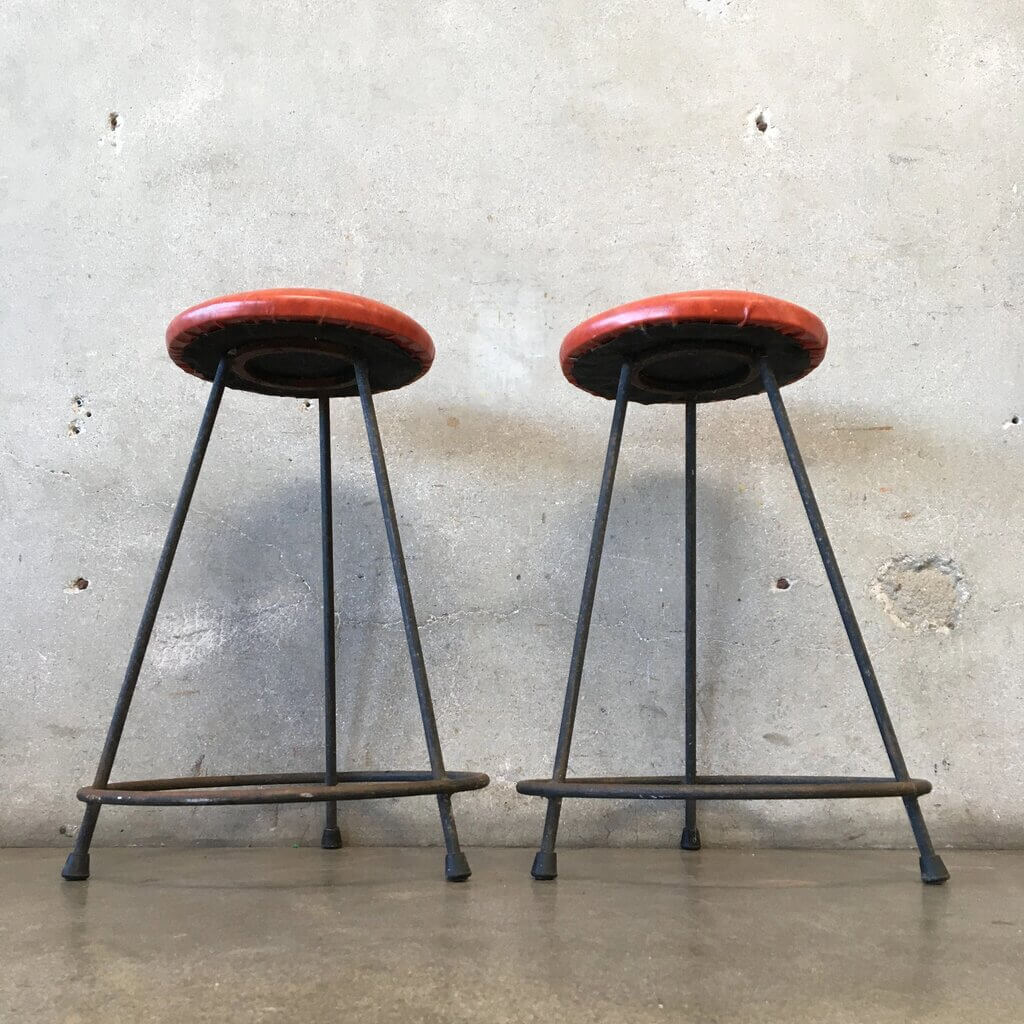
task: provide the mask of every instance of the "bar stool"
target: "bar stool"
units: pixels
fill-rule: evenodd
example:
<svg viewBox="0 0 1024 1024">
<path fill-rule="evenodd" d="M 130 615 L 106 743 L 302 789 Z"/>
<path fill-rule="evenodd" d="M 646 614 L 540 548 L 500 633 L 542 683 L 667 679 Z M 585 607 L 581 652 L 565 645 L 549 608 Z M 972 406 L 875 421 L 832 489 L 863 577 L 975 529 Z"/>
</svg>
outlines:
<svg viewBox="0 0 1024 1024">
<path fill-rule="evenodd" d="M 552 778 L 524 780 L 516 787 L 521 794 L 545 797 L 548 802 L 540 849 L 531 868 L 534 879 L 549 880 L 557 876 L 556 838 L 563 798 L 675 800 L 684 802 L 685 814 L 680 846 L 686 851 L 701 848 L 696 815 L 696 801 L 901 797 L 919 850 L 921 878 L 925 883 L 943 883 L 950 875 L 933 848 L 917 798 L 931 790 L 929 781 L 910 777 L 801 457 L 779 388 L 802 378 L 822 362 L 827 342 L 826 328 L 815 315 L 791 303 L 761 295 L 735 291 L 699 291 L 658 296 L 623 305 L 586 320 L 567 335 L 559 353 L 563 374 L 577 387 L 615 403 L 572 654 Z M 696 764 L 696 412 L 698 403 L 735 399 L 766 392 L 892 769 L 893 778 L 801 776 L 700 776 Z M 667 777 L 568 777 L 568 763 L 604 538 L 628 402 L 685 404 L 685 774 Z"/>
<path fill-rule="evenodd" d="M 89 850 L 101 805 L 200 806 L 307 802 L 324 802 L 326 809 L 321 847 L 332 850 L 342 845 L 337 819 L 337 801 L 436 795 L 446 849 L 445 876 L 450 881 L 465 881 L 471 872 L 459 842 L 451 804 L 452 793 L 483 788 L 490 781 L 484 773 L 452 772 L 445 769 L 372 393 L 402 388 L 425 374 L 433 361 L 434 347 L 426 330 L 404 314 L 380 303 L 345 293 L 304 289 L 275 289 L 227 296 L 206 301 L 181 313 L 169 325 L 166 337 L 169 357 L 184 370 L 213 384 L 134 644 L 92 785 L 78 790 L 77 798 L 86 804 L 83 821 L 62 872 L 64 879 L 81 881 L 89 876 Z M 165 587 L 225 388 L 232 388 L 269 396 L 316 397 L 319 405 L 320 476 L 322 525 L 325 769 L 321 772 L 283 773 L 175 778 L 110 783 L 112 768 Z M 394 572 L 431 770 L 338 772 L 336 761 L 336 712 L 334 568 L 330 426 L 330 398 L 359 395 Z"/>
</svg>

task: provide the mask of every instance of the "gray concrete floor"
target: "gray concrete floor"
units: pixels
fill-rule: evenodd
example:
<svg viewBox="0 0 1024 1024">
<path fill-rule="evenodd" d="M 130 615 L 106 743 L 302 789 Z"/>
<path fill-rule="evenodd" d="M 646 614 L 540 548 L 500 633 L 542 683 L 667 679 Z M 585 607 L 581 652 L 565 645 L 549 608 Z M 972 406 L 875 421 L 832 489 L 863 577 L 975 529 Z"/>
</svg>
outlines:
<svg viewBox="0 0 1024 1024">
<path fill-rule="evenodd" d="M 574 1021 L 839 1022 L 1018 1022 L 1024 1018 L 1024 853 L 962 852 L 947 856 L 954 879 L 942 889 L 920 885 L 913 853 L 706 850 L 694 855 L 667 850 L 564 850 L 556 883 L 531 883 L 529 850 L 471 850 L 474 878 L 464 886 L 443 882 L 440 850 L 359 848 L 330 853 L 314 849 L 123 849 L 94 851 L 92 880 L 73 884 L 60 882 L 61 851 L 12 849 L 0 852 L 0 1021 L 88 1022 L 353 1020 L 363 1022 Z"/>
</svg>

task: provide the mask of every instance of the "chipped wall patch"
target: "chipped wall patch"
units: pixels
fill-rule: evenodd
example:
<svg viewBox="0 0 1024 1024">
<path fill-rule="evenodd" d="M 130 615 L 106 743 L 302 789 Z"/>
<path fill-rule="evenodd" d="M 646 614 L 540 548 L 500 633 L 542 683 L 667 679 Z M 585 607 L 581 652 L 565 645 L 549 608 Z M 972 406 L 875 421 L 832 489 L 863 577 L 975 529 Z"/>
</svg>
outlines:
<svg viewBox="0 0 1024 1024">
<path fill-rule="evenodd" d="M 871 591 L 893 621 L 901 627 L 918 632 L 931 631 L 948 634 L 959 625 L 963 608 L 970 595 L 962 571 L 951 559 L 934 555 L 925 557 L 901 556 L 890 560 L 883 565 L 872 582 Z"/>
</svg>

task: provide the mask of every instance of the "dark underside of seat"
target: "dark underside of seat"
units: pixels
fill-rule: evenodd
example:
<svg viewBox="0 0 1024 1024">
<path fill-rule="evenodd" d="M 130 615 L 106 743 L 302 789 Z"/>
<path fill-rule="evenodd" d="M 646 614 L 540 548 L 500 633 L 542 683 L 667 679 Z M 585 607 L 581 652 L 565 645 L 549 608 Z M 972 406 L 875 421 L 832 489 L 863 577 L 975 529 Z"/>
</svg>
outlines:
<svg viewBox="0 0 1024 1024">
<path fill-rule="evenodd" d="M 276 321 L 265 323 L 246 323 L 227 325 L 204 333 L 191 340 L 183 351 L 183 361 L 200 376 L 211 381 L 223 356 L 229 359 L 225 387 L 267 395 L 301 397 L 317 396 L 344 397 L 358 394 L 354 362 L 363 361 L 367 367 L 372 390 L 376 392 L 397 389 L 417 379 L 423 372 L 423 363 L 393 339 L 347 326 L 304 321 Z"/>
<path fill-rule="evenodd" d="M 571 363 L 573 381 L 583 389 L 607 398 L 615 398 L 623 360 L 627 360 L 633 365 L 628 400 L 642 404 L 724 401 L 763 392 L 759 369 L 761 358 L 766 359 L 781 387 L 808 373 L 811 355 L 792 338 L 770 328 L 687 322 L 628 329 L 574 358 Z"/>
</svg>

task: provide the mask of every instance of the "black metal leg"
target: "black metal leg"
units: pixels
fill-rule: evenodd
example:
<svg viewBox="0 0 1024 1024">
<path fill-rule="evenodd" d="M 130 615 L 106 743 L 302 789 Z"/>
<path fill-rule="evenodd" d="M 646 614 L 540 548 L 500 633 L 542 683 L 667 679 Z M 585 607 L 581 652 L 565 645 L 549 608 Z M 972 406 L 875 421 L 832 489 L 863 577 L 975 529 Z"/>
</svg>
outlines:
<svg viewBox="0 0 1024 1024">
<path fill-rule="evenodd" d="M 189 462 L 134 643 L 95 775 L 93 787 L 105 787 L 108 783 L 131 703 L 173 561 L 216 419 L 223 393 L 227 362 L 223 359 L 218 367 L 191 457 Z M 62 876 L 68 880 L 83 880 L 89 877 L 89 851 L 100 808 L 100 804 L 88 804 L 74 846 L 63 867 Z"/>
<path fill-rule="evenodd" d="M 330 405 L 329 397 L 320 397 L 319 402 L 319 433 L 322 529 L 322 586 L 325 705 L 325 785 L 337 784 L 335 591 L 334 570 Z M 338 822 L 336 801 L 330 801 L 325 804 L 325 825 L 320 845 L 325 849 L 338 849 L 342 846 Z"/>
<path fill-rule="evenodd" d="M 566 779 L 571 744 L 603 546 L 609 514 L 612 492 L 624 427 L 631 371 L 629 363 L 624 363 L 621 369 L 586 571 L 557 745 L 553 776 L 557 781 Z M 533 862 L 531 873 L 536 880 L 550 880 L 557 877 L 557 856 L 555 850 L 562 798 L 549 798 L 540 848 Z"/>
<path fill-rule="evenodd" d="M 761 361 L 761 375 L 813 534 L 830 584 L 895 777 L 905 781 L 910 777 L 872 665 L 817 504 L 773 371 L 766 361 Z M 916 796 L 904 796 L 903 800 L 920 854 L 921 879 L 927 883 L 943 883 L 950 877 L 940 856 L 935 852 Z"/>
<path fill-rule="evenodd" d="M 432 773 L 435 778 L 443 778 L 446 774 L 414 609 L 408 574 L 400 539 L 396 512 L 387 472 L 383 449 L 374 407 L 368 372 L 364 363 L 356 362 L 355 367 L 357 384 L 380 498 L 408 647 Z M 449 794 L 439 794 L 437 800 L 446 847 L 445 874 L 448 881 L 465 881 L 471 873 L 465 854 L 461 851 Z"/>
<path fill-rule="evenodd" d="M 685 779 L 688 784 L 696 782 L 696 499 L 696 401 L 690 400 L 686 403 L 685 474 Z M 685 819 L 679 847 L 685 850 L 700 850 L 701 839 L 696 820 L 696 800 L 690 799 L 685 802 Z"/>
</svg>

